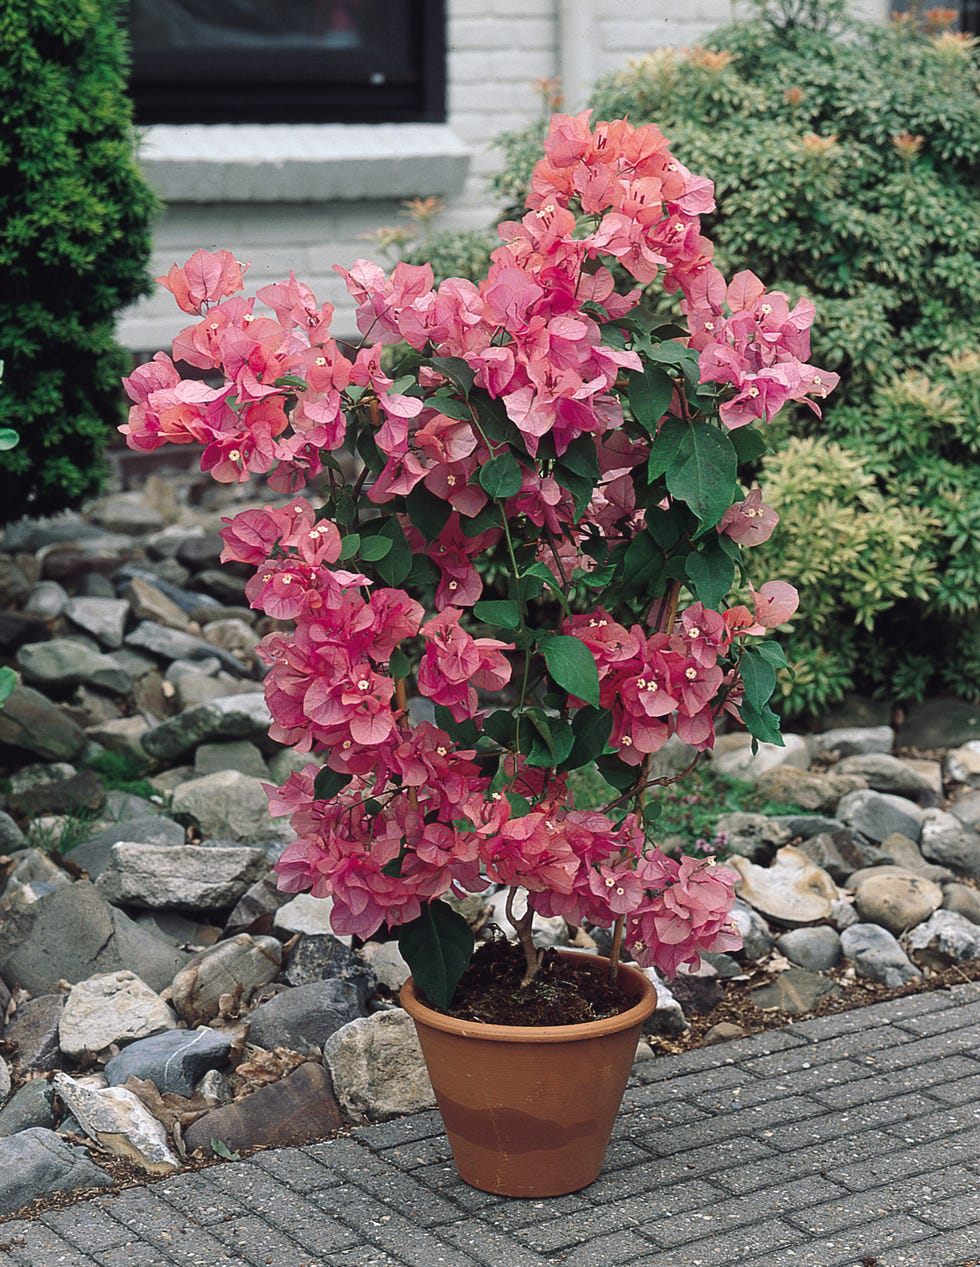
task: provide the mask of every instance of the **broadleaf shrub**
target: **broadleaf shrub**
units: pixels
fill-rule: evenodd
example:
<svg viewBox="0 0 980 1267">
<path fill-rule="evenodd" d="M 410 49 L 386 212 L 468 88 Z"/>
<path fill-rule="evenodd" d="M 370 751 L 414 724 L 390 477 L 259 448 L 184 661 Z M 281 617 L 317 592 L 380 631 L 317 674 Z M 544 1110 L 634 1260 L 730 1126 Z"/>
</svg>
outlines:
<svg viewBox="0 0 980 1267">
<path fill-rule="evenodd" d="M 821 420 L 800 411 L 789 425 L 809 442 L 807 462 L 791 476 L 785 456 L 765 468 L 766 494 L 785 519 L 770 549 L 786 552 L 780 568 L 800 584 L 805 621 L 798 619 L 785 647 L 797 674 L 787 685 L 786 712 L 815 712 L 855 687 L 898 701 L 941 689 L 976 697 L 980 634 L 980 420 L 975 299 L 980 274 L 980 208 L 977 161 L 980 145 L 977 40 L 943 29 L 939 10 L 920 23 L 905 15 L 886 25 L 849 22 L 840 0 L 767 0 L 755 21 L 726 25 L 696 49 L 658 49 L 598 83 L 591 102 L 597 117 L 629 116 L 636 124 L 654 119 L 664 128 L 680 161 L 715 180 L 720 211 L 705 221 L 719 266 L 731 272 L 749 266 L 790 293 L 803 293 L 817 304 L 812 344 L 816 358 L 843 377 Z M 492 188 L 508 209 L 521 205 L 541 131 L 537 123 L 498 138 L 506 161 Z M 825 487 L 827 472 L 842 473 L 848 471 L 841 488 Z M 888 541 L 915 552 L 904 561 L 889 554 Z M 820 505 L 819 532 L 806 512 Z"/>
<path fill-rule="evenodd" d="M 118 382 L 129 361 L 113 337 L 115 314 L 148 290 L 149 220 L 156 203 L 136 164 L 130 105 L 126 96 L 126 46 L 119 0 L 6 0 L 0 11 L 0 319 L 4 332 L 4 374 L 0 389 L 0 419 L 20 433 L 17 446 L 0 454 L 0 521 L 54 512 L 77 504 L 100 486 L 105 445 L 123 414 Z"/>
</svg>

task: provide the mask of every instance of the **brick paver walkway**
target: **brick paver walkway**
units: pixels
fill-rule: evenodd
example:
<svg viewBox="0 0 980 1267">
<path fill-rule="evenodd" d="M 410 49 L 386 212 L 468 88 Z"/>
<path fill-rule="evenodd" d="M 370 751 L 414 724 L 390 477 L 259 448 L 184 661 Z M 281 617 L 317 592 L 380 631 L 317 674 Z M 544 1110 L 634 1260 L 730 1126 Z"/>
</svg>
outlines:
<svg viewBox="0 0 980 1267">
<path fill-rule="evenodd" d="M 427 1113 L 357 1131 L 352 1136 L 301 1149 L 275 1150 L 0 1226 L 0 1263 L 45 1267 L 161 1267 L 232 1264 L 253 1267 L 607 1267 L 950 1267 L 980 1263 L 980 986 L 969 983 L 637 1065 L 601 1178 L 582 1193 L 542 1201 L 498 1198 L 467 1187 L 455 1175 L 437 1114 Z"/>
</svg>

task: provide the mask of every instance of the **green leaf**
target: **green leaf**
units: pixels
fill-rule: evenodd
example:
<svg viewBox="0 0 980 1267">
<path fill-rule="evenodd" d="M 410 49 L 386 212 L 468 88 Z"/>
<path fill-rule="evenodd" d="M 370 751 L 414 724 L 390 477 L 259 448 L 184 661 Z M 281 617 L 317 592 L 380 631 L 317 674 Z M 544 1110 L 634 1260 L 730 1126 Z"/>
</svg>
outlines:
<svg viewBox="0 0 980 1267">
<path fill-rule="evenodd" d="M 665 473 L 674 463 L 678 450 L 688 430 L 688 425 L 679 419 L 670 417 L 664 421 L 651 445 L 647 471 L 648 479 L 652 482 Z"/>
<path fill-rule="evenodd" d="M 241 1156 L 240 1152 L 230 1150 L 224 1142 L 213 1137 L 209 1142 L 211 1148 L 214 1153 L 226 1160 L 236 1162 L 241 1160 Z"/>
<path fill-rule="evenodd" d="M 651 435 L 656 433 L 657 425 L 669 407 L 675 386 L 674 381 L 666 370 L 656 364 L 646 364 L 642 371 L 631 373 L 629 383 L 629 404 L 636 419 Z"/>
<path fill-rule="evenodd" d="M 600 474 L 596 442 L 591 435 L 583 434 L 570 443 L 565 451 L 558 460 L 559 466 L 580 476 L 594 481 L 598 480 Z"/>
<path fill-rule="evenodd" d="M 473 605 L 473 614 L 479 620 L 509 630 L 518 628 L 520 624 L 520 612 L 517 602 L 510 600 L 480 600 Z"/>
<path fill-rule="evenodd" d="M 7 699 L 17 685 L 18 680 L 16 672 L 8 666 L 2 666 L 0 669 L 0 705 Z"/>
<path fill-rule="evenodd" d="M 359 533 L 352 533 L 342 538 L 339 559 L 340 562 L 345 562 L 355 556 L 359 552 L 361 545 L 361 538 Z"/>
<path fill-rule="evenodd" d="M 788 662 L 782 647 L 775 639 L 767 639 L 766 641 L 750 648 L 754 653 L 760 656 L 775 668 L 788 668 Z"/>
<path fill-rule="evenodd" d="M 549 673 L 555 682 L 576 697 L 594 706 L 599 705 L 599 683 L 596 662 L 592 652 L 578 639 L 569 635 L 559 635 L 549 639 L 541 648 Z"/>
<path fill-rule="evenodd" d="M 436 393 L 428 398 L 427 405 L 433 408 L 446 417 L 456 420 L 470 422 L 472 421 L 472 411 L 470 406 L 465 402 L 454 397 Z"/>
<path fill-rule="evenodd" d="M 453 718 L 450 710 L 442 705 L 435 705 L 434 709 L 435 723 L 439 729 L 443 730 L 464 747 L 472 747 L 480 736 L 476 724 L 472 719 L 466 719 L 457 723 Z"/>
<path fill-rule="evenodd" d="M 772 665 L 753 648 L 744 650 L 739 666 L 739 675 L 743 684 L 745 702 L 755 711 L 761 712 L 773 694 L 776 684 L 776 673 Z"/>
<path fill-rule="evenodd" d="M 479 470 L 479 483 L 489 496 L 495 499 L 503 499 L 519 494 L 522 484 L 522 472 L 519 464 L 510 452 L 504 452 L 491 459 Z"/>
<path fill-rule="evenodd" d="M 532 807 L 530 802 L 523 796 L 512 791 L 506 791 L 505 795 L 511 807 L 511 817 L 517 819 L 525 816 L 530 812 Z"/>
<path fill-rule="evenodd" d="M 732 502 L 737 470 L 737 457 L 731 441 L 726 434 L 710 424 L 696 422 L 689 424 L 666 473 L 667 487 L 671 494 L 688 505 L 701 522 L 703 531 L 715 525 Z"/>
<path fill-rule="evenodd" d="M 490 714 L 484 720 L 482 732 L 505 748 L 513 747 L 516 726 L 513 714 L 507 710 L 500 709 Z"/>
<path fill-rule="evenodd" d="M 407 655 L 402 651 L 400 647 L 395 647 L 391 654 L 388 665 L 389 673 L 392 678 L 401 679 L 407 678 L 411 672 L 411 663 Z"/>
<path fill-rule="evenodd" d="M 583 572 L 578 578 L 583 585 L 591 589 L 602 589 L 612 580 L 616 573 L 616 566 L 610 563 L 596 568 L 589 572 Z"/>
<path fill-rule="evenodd" d="M 703 551 L 693 551 L 686 557 L 686 575 L 692 587 L 696 598 L 702 602 L 706 608 L 718 609 L 731 588 L 734 578 L 735 567 L 731 558 L 714 542 L 710 542 Z"/>
<path fill-rule="evenodd" d="M 356 504 L 352 496 L 346 492 L 339 495 L 336 500 L 335 518 L 338 525 L 342 527 L 349 527 L 356 520 Z"/>
<path fill-rule="evenodd" d="M 555 478 L 559 485 L 571 492 L 574 502 L 574 517 L 577 522 L 585 512 L 593 496 L 595 489 L 595 479 L 574 472 L 565 467 L 558 465 L 554 471 Z"/>
<path fill-rule="evenodd" d="M 572 729 L 574 733 L 574 742 L 570 753 L 561 765 L 563 770 L 577 769 L 592 762 L 603 753 L 612 729 L 612 714 L 610 710 L 587 705 L 576 712 L 572 719 Z"/>
<path fill-rule="evenodd" d="M 391 552 L 392 546 L 391 540 L 379 535 L 362 537 L 358 553 L 359 557 L 365 562 L 377 562 L 384 558 Z"/>
<path fill-rule="evenodd" d="M 391 541 L 391 549 L 377 564 L 376 570 L 381 579 L 391 586 L 399 586 L 412 570 L 414 556 L 402 529 L 396 518 L 392 517 L 385 521 L 378 535 Z"/>
<path fill-rule="evenodd" d="M 436 1008 L 449 1008 L 458 982 L 471 961 L 475 942 L 473 933 L 466 920 L 445 902 L 437 900 L 427 902 L 418 918 L 400 928 L 398 938 L 399 950 L 409 966 L 416 987 Z"/>
<path fill-rule="evenodd" d="M 14 429 L 4 427 L 0 429 L 0 451 L 5 451 L 13 449 L 19 442 L 19 435 Z"/>
<path fill-rule="evenodd" d="M 274 382 L 274 387 L 290 387 L 302 390 L 306 389 L 308 385 L 306 381 L 301 377 L 292 373 L 288 373 L 277 378 Z"/>
<path fill-rule="evenodd" d="M 330 800 L 350 782 L 353 776 L 349 773 L 335 771 L 328 767 L 323 767 L 316 776 L 314 782 L 314 798 L 318 800 Z"/>
<path fill-rule="evenodd" d="M 495 502 L 490 502 L 473 517 L 460 516 L 460 523 L 464 536 L 472 538 L 489 529 L 501 527 L 501 509 Z"/>
<path fill-rule="evenodd" d="M 405 499 L 407 512 L 412 522 L 420 531 L 427 542 L 435 540 L 446 525 L 452 511 L 451 504 L 431 493 L 421 481 L 407 494 Z"/>
<path fill-rule="evenodd" d="M 735 449 L 739 464 L 753 461 L 767 451 L 769 446 L 763 435 L 750 425 L 733 430 L 729 435 Z"/>
<path fill-rule="evenodd" d="M 424 555 L 416 555 L 413 559 L 411 569 L 404 583 L 409 589 L 414 591 L 438 584 L 440 573 L 434 562 Z"/>
<path fill-rule="evenodd" d="M 556 719 L 550 718 L 539 709 L 528 709 L 524 715 L 531 727 L 531 741 L 526 760 L 528 765 L 537 768 L 547 768 L 560 765 L 568 756 L 573 746 L 575 737 L 571 726 Z"/>
<path fill-rule="evenodd" d="M 603 779 L 619 792 L 627 791 L 634 787 L 638 776 L 637 769 L 626 765 L 615 755 L 606 755 L 596 759 L 596 767 Z"/>
<path fill-rule="evenodd" d="M 460 358 L 432 357 L 430 364 L 435 370 L 440 373 L 462 391 L 464 397 L 468 397 L 473 387 L 475 374 L 466 361 Z"/>
<path fill-rule="evenodd" d="M 779 746 L 785 746 L 780 730 L 780 719 L 767 704 L 761 709 L 755 708 L 747 702 L 742 703 L 740 711 L 743 722 L 754 738 L 762 742 L 770 743 Z"/>
</svg>

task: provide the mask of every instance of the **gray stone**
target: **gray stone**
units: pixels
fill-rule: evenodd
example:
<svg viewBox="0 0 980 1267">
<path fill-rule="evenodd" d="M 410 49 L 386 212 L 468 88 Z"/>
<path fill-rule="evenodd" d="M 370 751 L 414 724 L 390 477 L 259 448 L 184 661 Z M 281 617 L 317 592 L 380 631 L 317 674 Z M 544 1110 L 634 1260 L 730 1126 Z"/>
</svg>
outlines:
<svg viewBox="0 0 980 1267">
<path fill-rule="evenodd" d="M 903 746 L 925 749 L 941 749 L 961 746 L 980 737 L 980 707 L 961 700 L 944 698 L 924 701 L 911 706 L 901 731 L 901 741 Z"/>
<path fill-rule="evenodd" d="M 734 742 L 730 745 L 717 745 L 712 761 L 713 768 L 731 777 L 753 782 L 768 771 L 784 766 L 794 766 L 805 770 L 810 764 L 810 749 L 808 740 L 801 735 L 785 734 L 783 746 L 763 743 L 758 745 L 758 751 L 753 755 L 750 737 L 742 735 L 732 736 Z"/>
<path fill-rule="evenodd" d="M 313 1047 L 322 1049 L 329 1036 L 362 1014 L 357 988 L 349 981 L 327 980 L 285 990 L 258 1006 L 250 1015 L 249 1042 L 268 1049 L 280 1046 L 302 1053 Z"/>
<path fill-rule="evenodd" d="M 185 911 L 202 912 L 231 907 L 268 867 L 265 855 L 260 849 L 233 846 L 204 848 L 192 845 L 167 846 L 147 845 L 123 841 L 113 844 L 109 863 L 98 878 L 97 885 L 103 896 L 113 904 L 151 908 L 168 907 Z"/>
<path fill-rule="evenodd" d="M 943 908 L 964 916 L 976 924 L 980 925 L 980 890 L 964 884 L 956 883 L 948 883 L 943 886 L 944 896 Z"/>
<path fill-rule="evenodd" d="M 397 941 L 380 942 L 376 941 L 367 941 L 359 952 L 359 956 L 367 965 L 378 981 L 394 993 L 398 992 L 411 973 L 411 969 L 401 954 Z"/>
<path fill-rule="evenodd" d="M 150 1174 L 166 1174 L 180 1167 L 180 1160 L 170 1149 L 164 1127 L 132 1092 L 120 1087 L 90 1088 L 60 1071 L 54 1074 L 54 1088 L 70 1112 L 76 1117 L 86 1134 L 109 1152 L 132 1161 Z"/>
<path fill-rule="evenodd" d="M 930 809 L 925 811 L 923 818 L 920 845 L 923 856 L 932 861 L 952 868 L 956 871 L 971 878 L 980 879 L 980 834 L 964 826 L 954 815 L 939 809 Z"/>
<path fill-rule="evenodd" d="M 317 898 L 309 893 L 300 893 L 291 896 L 291 900 L 280 907 L 274 914 L 274 928 L 285 933 L 301 933 L 311 935 L 333 935 L 330 917 L 333 903 L 331 898 Z M 351 937 L 347 935 L 336 935 L 348 947 L 351 943 Z"/>
<path fill-rule="evenodd" d="M 865 843 L 846 828 L 832 833 L 820 833 L 801 842 L 799 849 L 817 865 L 827 871 L 836 883 L 841 884 L 857 869 L 878 865 L 887 861 L 889 857 L 878 847 Z"/>
<path fill-rule="evenodd" d="M 260 637 L 250 625 L 238 617 L 225 617 L 209 621 L 204 626 L 202 632 L 205 641 L 232 654 L 246 670 L 250 670 L 255 661 L 255 650 Z"/>
<path fill-rule="evenodd" d="M 131 1043 L 109 1061 L 105 1068 L 105 1076 L 110 1086 L 122 1085 L 131 1077 L 150 1080 L 161 1094 L 169 1092 L 188 1097 L 192 1095 L 195 1087 L 206 1073 L 219 1068 L 227 1062 L 232 1044 L 230 1034 L 206 1027 L 194 1029 L 173 1029 Z"/>
<path fill-rule="evenodd" d="M 139 620 L 144 620 L 170 628 L 186 632 L 191 622 L 186 612 L 156 585 L 141 577 L 135 575 L 130 581 L 125 591 L 125 597 L 135 617 Z"/>
<path fill-rule="evenodd" d="M 104 1188 L 112 1185 L 112 1178 L 106 1171 L 92 1163 L 84 1149 L 66 1143 L 55 1132 L 36 1126 L 0 1140 L 0 1214 L 7 1214 L 19 1210 L 37 1198 L 56 1192 Z"/>
<path fill-rule="evenodd" d="M 644 1023 L 642 1033 L 652 1036 L 676 1036 L 691 1028 L 680 1004 L 667 984 L 653 968 L 642 969 L 644 974 L 653 985 L 656 992 L 656 1005 L 654 1010 Z"/>
<path fill-rule="evenodd" d="M 33 587 L 24 607 L 24 612 L 48 620 L 54 620 L 63 613 L 70 598 L 66 590 L 55 581 L 38 581 Z"/>
<path fill-rule="evenodd" d="M 899 833 L 894 833 L 881 842 L 880 851 L 891 864 L 912 871 L 938 883 L 953 879 L 953 874 L 949 869 L 925 860 L 917 843 Z"/>
<path fill-rule="evenodd" d="M 127 695 L 133 688 L 133 677 L 110 655 L 105 655 L 74 639 L 60 638 L 49 641 L 23 645 L 17 652 L 17 663 L 27 681 L 53 690 L 66 691 L 78 685 L 88 685 L 119 695 Z"/>
<path fill-rule="evenodd" d="M 976 791 L 960 797 L 949 805 L 950 812 L 965 826 L 976 832 L 980 827 L 980 791 Z"/>
<path fill-rule="evenodd" d="M 257 739 L 266 736 L 271 722 L 271 714 L 263 696 L 255 692 L 233 694 L 199 705 L 163 722 L 148 733 L 144 740 L 144 749 L 155 759 L 172 763 L 190 754 L 202 743 L 231 739 Z"/>
<path fill-rule="evenodd" d="M 772 815 L 770 819 L 787 830 L 791 839 L 796 838 L 807 840 L 820 834 L 837 832 L 844 829 L 844 825 L 839 819 L 824 815 L 800 813 Z"/>
<path fill-rule="evenodd" d="M 280 970 L 282 958 L 282 944 L 274 937 L 239 934 L 194 955 L 175 976 L 172 983 L 172 1002 L 180 1017 L 192 1025 L 207 1023 L 215 1019 L 223 1009 L 227 1011 L 245 1005 L 258 987 L 272 981 Z"/>
<path fill-rule="evenodd" d="M 771 867 L 759 867 L 736 855 L 726 862 L 740 876 L 736 887 L 740 898 L 758 911 L 783 923 L 802 924 L 830 917 L 832 902 L 837 898 L 837 887 L 829 875 L 815 864 L 802 852 L 793 846 L 786 846 L 778 851 Z"/>
<path fill-rule="evenodd" d="M 882 868 L 865 876 L 856 887 L 856 907 L 863 922 L 879 924 L 897 936 L 925 920 L 942 905 L 943 897 L 942 889 L 934 882 L 909 872 L 902 874 L 889 868 Z"/>
<path fill-rule="evenodd" d="M 833 770 L 835 774 L 858 776 L 869 789 L 883 793 L 890 793 L 918 800 L 933 789 L 928 780 L 907 762 L 888 753 L 868 753 L 844 757 Z"/>
<path fill-rule="evenodd" d="M 0 854 L 9 854 L 27 847 L 27 840 L 14 819 L 5 812 L 0 811 Z"/>
<path fill-rule="evenodd" d="M 150 727 L 145 718 L 138 716 L 109 718 L 86 727 L 86 733 L 89 739 L 109 751 L 141 760 L 145 760 L 145 753 L 140 740 Z"/>
<path fill-rule="evenodd" d="M 275 912 L 292 899 L 293 895 L 277 887 L 278 875 L 271 869 L 253 884 L 241 897 L 225 922 L 225 932 L 255 931 L 264 932 L 271 928 Z M 290 984 L 302 984 L 297 981 Z"/>
<path fill-rule="evenodd" d="M 743 902 L 736 901 L 732 909 L 731 916 L 742 938 L 742 954 L 751 961 L 757 961 L 769 953 L 772 947 L 773 941 L 769 926 L 759 913 Z"/>
<path fill-rule="evenodd" d="M 89 881 L 80 881 L 49 894 L 0 923 L 0 975 L 12 985 L 16 983 L 35 994 L 54 992 L 62 979 L 75 983 L 97 973 L 129 968 L 154 990 L 164 989 L 189 957 L 167 941 L 141 929 L 121 911 L 110 906 Z"/>
<path fill-rule="evenodd" d="M 16 1049 L 16 1061 L 24 1072 L 51 1070 L 60 1066 L 59 1026 L 64 1004 L 64 995 L 51 993 L 41 995 L 22 1001 L 2 1031 L 4 1039 L 12 1043 Z"/>
<path fill-rule="evenodd" d="M 722 838 L 728 851 L 742 855 L 753 861 L 764 861 L 769 859 L 776 850 L 790 841 L 790 834 L 786 828 L 771 818 L 761 813 L 745 812 L 729 812 L 719 816 L 716 823 L 716 837 Z"/>
<path fill-rule="evenodd" d="M 918 978 L 921 974 L 908 958 L 893 935 L 880 925 L 860 922 L 845 929 L 841 935 L 842 950 L 846 958 L 852 960 L 858 976 L 869 978 L 888 986 L 899 986 Z"/>
<path fill-rule="evenodd" d="M 832 981 L 816 972 L 808 971 L 801 967 L 792 967 L 778 974 L 767 984 L 753 991 L 749 997 L 754 1005 L 763 1009 L 775 1009 L 793 1015 L 802 1015 L 810 1012 L 820 1000 L 828 995 L 839 995 L 843 993 L 842 989 Z"/>
<path fill-rule="evenodd" d="M 138 536 L 161 529 L 164 525 L 164 520 L 158 511 L 154 509 L 141 492 L 123 492 L 109 494 L 94 504 L 89 511 L 90 517 L 109 531 Z"/>
<path fill-rule="evenodd" d="M 244 843 L 277 843 L 280 849 L 296 837 L 286 818 L 274 818 L 269 814 L 268 797 L 263 780 L 233 771 L 223 771 L 185 781 L 174 792 L 171 807 L 173 818 L 198 826 L 203 836 Z"/>
<path fill-rule="evenodd" d="M 269 770 L 259 748 L 253 743 L 247 740 L 231 740 L 222 742 L 211 742 L 200 744 L 195 754 L 194 767 L 197 775 L 202 776 L 224 771 L 233 771 L 267 781 L 271 780 Z"/>
<path fill-rule="evenodd" d="M 68 1056 L 84 1062 L 115 1044 L 122 1045 L 176 1027 L 176 1016 L 163 1000 L 131 971 L 121 970 L 113 973 L 98 974 L 76 984 L 69 993 L 59 1025 L 59 1040 L 62 1051 Z"/>
<path fill-rule="evenodd" d="M 24 849 L 10 855 L 14 861 L 13 869 L 8 874 L 6 883 L 2 891 L 2 905 L 12 908 L 34 902 L 57 887 L 72 883 L 67 874 L 43 853 L 35 849 Z"/>
<path fill-rule="evenodd" d="M 69 856 L 72 862 L 83 869 L 94 879 L 101 875 L 110 862 L 113 846 L 118 843 L 125 842 L 157 846 L 177 846 L 185 843 L 185 829 L 172 820 L 161 815 L 147 815 L 113 824 L 78 844 L 70 852 Z"/>
<path fill-rule="evenodd" d="M 196 952 L 221 940 L 223 929 L 217 925 L 204 922 L 171 909 L 160 908 L 152 910 L 141 910 L 132 912 L 132 917 L 138 925 Z"/>
<path fill-rule="evenodd" d="M 435 1101 L 413 1021 L 400 1007 L 352 1021 L 332 1035 L 324 1046 L 324 1063 L 329 1072 L 338 1101 L 355 1120 L 381 1121 L 435 1107 Z"/>
<path fill-rule="evenodd" d="M 106 792 L 99 776 L 89 769 L 77 770 L 68 763 L 54 763 L 49 765 L 32 765 L 21 770 L 12 778 L 8 804 L 13 811 L 26 817 L 35 817 L 46 814 L 73 814 L 83 811 L 96 811 L 102 806 Z"/>
<path fill-rule="evenodd" d="M 294 1147 L 319 1141 L 337 1132 L 344 1124 L 344 1119 L 333 1093 L 328 1074 L 321 1065 L 307 1061 L 283 1079 L 260 1088 L 242 1099 L 211 1111 L 190 1125 L 184 1133 L 184 1142 L 189 1152 L 201 1151 L 206 1155 L 215 1157 L 210 1141 L 217 1141 L 233 1152 L 246 1150 L 257 1146 Z"/>
<path fill-rule="evenodd" d="M 823 972 L 835 967 L 841 959 L 841 940 L 837 930 L 827 925 L 821 925 L 790 930 L 778 938 L 776 944 L 780 952 L 793 963 L 812 972 Z"/>
<path fill-rule="evenodd" d="M 922 827 L 922 811 L 915 803 L 904 798 L 868 790 L 852 792 L 844 796 L 838 804 L 836 815 L 850 828 L 862 836 L 874 842 L 880 842 L 893 833 L 899 833 L 915 841 L 919 839 Z"/>
<path fill-rule="evenodd" d="M 377 988 L 377 980 L 362 960 L 342 941 L 331 934 L 301 934 L 281 974 L 282 980 L 295 987 L 327 980 L 339 980 L 352 983 L 357 991 L 359 1007 L 363 1011 L 369 998 L 373 996 Z"/>
<path fill-rule="evenodd" d="M 21 1086 L 0 1109 L 0 1137 L 7 1137 L 29 1129 L 38 1127 L 52 1129 L 55 1122 L 53 1107 L 53 1089 L 50 1083 L 41 1079 L 32 1079 Z"/>
<path fill-rule="evenodd" d="M 6 700 L 0 712 L 0 744 L 27 751 L 49 760 L 73 760 L 83 751 L 88 742 L 82 729 L 42 694 L 30 687 L 19 685 Z"/>
<path fill-rule="evenodd" d="M 207 568 L 195 576 L 194 583 L 210 595 L 214 596 L 222 606 L 243 606 L 248 604 L 245 592 L 245 580 L 233 574 L 225 568 Z"/>
<path fill-rule="evenodd" d="M 945 759 L 945 768 L 948 779 L 980 789 L 980 737 L 948 752 Z"/>
<path fill-rule="evenodd" d="M 130 606 L 125 600 L 113 598 L 76 597 L 69 600 L 64 613 L 71 622 L 97 639 L 103 646 L 113 649 L 121 648 Z"/>
<path fill-rule="evenodd" d="M 11 1087 L 11 1076 L 9 1068 L 5 1060 L 0 1055 L 0 1104 L 3 1104 L 9 1095 Z"/>
<path fill-rule="evenodd" d="M 812 749 L 816 754 L 835 753 L 839 758 L 872 753 L 889 753 L 893 750 L 895 739 L 895 732 L 889 725 L 865 727 L 847 727 L 825 731 L 823 734 L 813 736 L 811 740 Z"/>
<path fill-rule="evenodd" d="M 927 919 L 909 932 L 907 942 L 912 958 L 919 964 L 938 969 L 980 958 L 980 927 L 965 917 L 948 910 L 937 910 Z"/>
<path fill-rule="evenodd" d="M 125 645 L 140 650 L 144 650 L 157 657 L 168 662 L 177 659 L 196 660 L 215 657 L 232 673 L 241 675 L 242 667 L 234 656 L 191 634 L 149 621 L 144 619 L 125 639 Z"/>
<path fill-rule="evenodd" d="M 196 608 L 203 606 L 220 607 L 217 601 L 199 591 L 183 588 L 183 581 L 171 580 L 162 574 L 162 570 L 154 571 L 139 567 L 125 566 L 117 571 L 116 576 L 117 583 L 124 585 L 134 577 L 140 578 L 157 587 L 188 614 Z M 182 569 L 183 580 L 187 580 L 187 572 Z"/>
<path fill-rule="evenodd" d="M 827 773 L 784 766 L 764 773 L 756 782 L 759 791 L 771 801 L 811 811 L 831 814 L 843 795 L 867 786 L 861 777 L 840 772 L 837 768 Z"/>
</svg>

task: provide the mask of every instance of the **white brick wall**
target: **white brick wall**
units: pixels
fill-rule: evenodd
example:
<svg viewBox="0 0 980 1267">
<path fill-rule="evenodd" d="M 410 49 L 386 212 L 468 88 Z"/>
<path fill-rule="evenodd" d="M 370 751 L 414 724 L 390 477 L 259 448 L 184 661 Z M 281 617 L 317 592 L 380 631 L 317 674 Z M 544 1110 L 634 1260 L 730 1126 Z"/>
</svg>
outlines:
<svg viewBox="0 0 980 1267">
<path fill-rule="evenodd" d="M 687 0 L 683 7 L 672 0 L 613 0 L 447 0 L 447 106 L 452 145 L 443 143 L 447 173 L 443 185 L 433 185 L 433 161 L 400 163 L 396 183 L 393 163 L 364 160 L 363 131 L 352 145 L 351 167 L 359 178 L 357 201 L 325 194 L 309 170 L 299 170 L 294 186 L 283 188 L 282 169 L 260 169 L 251 186 L 234 173 L 240 201 L 222 200 L 220 180 L 228 178 L 228 139 L 223 140 L 225 167 L 204 168 L 183 179 L 175 161 L 169 167 L 168 204 L 154 232 L 154 273 L 165 273 L 173 262 L 182 263 L 197 247 L 226 248 L 253 264 L 248 277 L 253 289 L 286 276 L 291 268 L 323 299 L 337 305 L 336 331 L 349 334 L 353 327 L 346 291 L 331 265 L 376 253 L 365 235 L 374 227 L 398 223 L 401 198 L 453 189 L 440 223 L 456 228 L 488 225 L 496 209 L 486 191 L 486 178 L 501 160 L 489 144 L 501 130 L 522 126 L 543 108 L 533 81 L 563 75 L 570 109 L 578 109 L 591 81 L 656 46 L 692 44 L 733 15 L 749 16 L 748 0 Z M 165 346 L 186 321 L 162 291 L 125 313 L 120 324 L 120 337 L 132 349 L 148 353 Z M 459 142 L 470 151 L 469 173 L 462 187 L 447 167 L 458 162 Z M 243 167 L 255 156 L 254 129 L 238 132 Z M 886 13 L 886 0 L 855 0 L 854 8 L 872 18 Z M 187 129 L 187 147 L 213 144 L 213 134 Z M 338 146 L 337 131 L 324 130 L 327 143 Z M 281 201 L 258 201 L 274 192 L 281 190 Z M 194 202 L 176 192 L 194 187 Z"/>
</svg>

